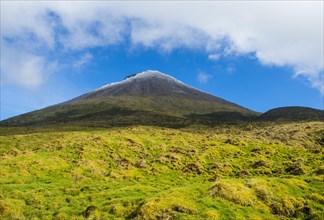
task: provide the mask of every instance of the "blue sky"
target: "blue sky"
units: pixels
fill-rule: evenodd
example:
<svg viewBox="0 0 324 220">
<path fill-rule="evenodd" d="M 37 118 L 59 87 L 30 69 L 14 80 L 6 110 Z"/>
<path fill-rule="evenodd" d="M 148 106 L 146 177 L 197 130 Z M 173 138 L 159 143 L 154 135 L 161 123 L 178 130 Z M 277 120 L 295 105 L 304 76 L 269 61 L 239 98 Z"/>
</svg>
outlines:
<svg viewBox="0 0 324 220">
<path fill-rule="evenodd" d="M 5 2 L 1 1 L 1 120 L 6 118 L 61 102 L 90 91 L 111 82 L 120 81 L 127 75 L 153 69 L 169 74 L 192 86 L 259 112 L 264 112 L 272 108 L 283 106 L 305 106 L 323 109 L 323 1 L 305 2 L 222 2 L 122 2 L 55 2 Z M 18 15 L 26 19 L 17 19 Z"/>
</svg>

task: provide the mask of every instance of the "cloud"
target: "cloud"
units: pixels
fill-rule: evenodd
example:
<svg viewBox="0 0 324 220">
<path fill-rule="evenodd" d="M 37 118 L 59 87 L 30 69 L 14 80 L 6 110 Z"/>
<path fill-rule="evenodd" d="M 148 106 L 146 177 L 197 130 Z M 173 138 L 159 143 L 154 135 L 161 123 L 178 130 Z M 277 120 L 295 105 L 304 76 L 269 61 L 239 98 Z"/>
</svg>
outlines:
<svg viewBox="0 0 324 220">
<path fill-rule="evenodd" d="M 236 68 L 234 64 L 233 63 L 229 63 L 231 64 L 228 64 L 226 68 L 226 72 L 230 74 L 235 72 L 236 70 Z"/>
<path fill-rule="evenodd" d="M 5 82 L 16 84 L 30 89 L 34 89 L 42 85 L 45 80 L 50 74 L 56 70 L 58 66 L 56 62 L 50 62 L 43 56 L 33 54 L 23 51 L 19 48 L 10 46 L 3 42 L 2 41 L 1 48 L 1 63 L 2 83 L 7 83 Z"/>
<path fill-rule="evenodd" d="M 89 63 L 93 58 L 92 54 L 88 52 L 84 54 L 83 54 L 81 58 L 73 63 L 73 67 L 77 69 L 79 69 Z"/>
<path fill-rule="evenodd" d="M 1 70 L 2 70 L 3 73 L 6 73 L 7 78 L 9 81 L 13 81 L 20 85 L 30 88 L 34 88 L 39 86 L 43 83 L 44 79 L 43 73 L 44 73 L 46 68 L 45 65 L 45 61 L 44 57 L 32 55 L 33 54 L 21 54 L 19 58 L 15 57 L 14 62 L 3 60 L 4 64 Z"/>
<path fill-rule="evenodd" d="M 299 77 L 305 77 L 309 80 L 310 84 L 310 86 L 314 88 L 319 90 L 322 95 L 324 95 L 324 73 L 322 69 L 322 71 L 318 73 L 311 70 L 304 70 L 306 71 L 298 70 L 300 71 L 296 71 L 296 74 L 295 72 L 294 77 L 298 78 Z"/>
<path fill-rule="evenodd" d="M 208 55 L 208 59 L 216 61 L 217 60 L 221 57 L 220 54 L 214 53 L 215 54 L 210 54 Z"/>
<path fill-rule="evenodd" d="M 67 2 L 40 2 L 34 1 L 28 2 L 6 1 L 1 3 L 1 38 L 9 40 L 16 44 L 23 45 L 21 50 L 26 50 L 26 59 L 32 61 L 30 65 L 35 66 L 39 65 L 37 76 L 44 70 L 48 57 L 47 53 L 55 51 L 61 48 L 66 51 L 80 51 L 95 47 L 103 47 L 120 44 L 128 40 L 133 47 L 139 45 L 165 51 L 171 51 L 177 48 L 199 49 L 210 55 L 209 59 L 215 59 L 219 56 L 241 56 L 253 54 L 263 65 L 289 66 L 294 70 L 293 74 L 307 79 L 314 88 L 321 90 L 322 84 L 320 80 L 323 76 L 323 25 L 323 1 L 227 1 L 211 1 L 151 2 L 145 1 L 135 2 L 99 1 L 93 2 L 87 1 Z M 8 66 L 5 71 L 12 72 Z"/>
<path fill-rule="evenodd" d="M 201 73 L 198 73 L 197 78 L 197 80 L 201 83 L 207 83 L 212 77 L 212 76 L 203 72 L 199 72 Z"/>
<path fill-rule="evenodd" d="M 142 45 L 146 47 L 161 49 L 167 52 L 171 51 L 177 48 L 182 48 L 197 49 L 205 47 L 203 38 L 207 37 L 205 34 L 197 29 L 188 26 L 184 26 L 180 28 L 178 24 L 164 24 L 159 22 L 153 21 L 139 20 L 135 20 L 132 24 L 131 39 L 133 44 L 138 45 Z"/>
</svg>

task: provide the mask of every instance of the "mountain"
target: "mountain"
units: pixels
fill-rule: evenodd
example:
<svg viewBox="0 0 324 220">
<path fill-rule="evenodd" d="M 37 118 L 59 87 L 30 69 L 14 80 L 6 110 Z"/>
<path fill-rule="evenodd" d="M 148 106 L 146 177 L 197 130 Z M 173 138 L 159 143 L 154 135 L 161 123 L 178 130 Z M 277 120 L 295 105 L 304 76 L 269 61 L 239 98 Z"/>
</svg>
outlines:
<svg viewBox="0 0 324 220">
<path fill-rule="evenodd" d="M 157 71 L 149 70 L 144 72 L 127 76 L 123 81 L 109 84 L 93 91 L 71 100 L 68 102 L 73 102 L 82 100 L 93 99 L 97 99 L 109 97 L 124 96 L 153 96 L 158 97 L 165 96 L 195 100 L 202 100 L 210 102 L 217 102 L 225 105 L 229 105 L 240 108 L 240 106 L 229 102 L 222 99 L 196 89 L 170 76 Z"/>
<path fill-rule="evenodd" d="M 229 123 L 244 121 L 324 121 L 324 111 L 320 110 L 303 107 L 284 107 L 270 110 L 263 114 L 258 113 L 233 103 L 194 88 L 170 76 L 155 70 L 149 70 L 143 72 L 127 76 L 124 80 L 106 85 L 68 101 L 59 104 L 11 118 L 0 122 L 1 126 L 20 126 L 61 124 L 91 126 L 102 126 L 106 127 L 115 126 L 138 125 L 151 125 L 175 127 L 183 126 L 196 123 L 201 124 Z"/>
<path fill-rule="evenodd" d="M 206 114 L 217 113 L 220 120 L 224 114 L 228 119 L 231 114 L 235 115 L 235 120 L 247 117 L 253 117 L 259 114 L 257 113 L 238 105 L 194 88 L 170 76 L 158 71 L 150 70 L 131 75 L 119 82 L 109 84 L 85 94 L 63 103 L 52 106 L 8 119 L 1 122 L 1 125 L 11 126 L 16 125 L 44 125 L 62 123 L 91 125 L 92 126 L 112 126 L 137 124 L 152 125 L 159 125 L 174 126 L 183 125 L 202 120 L 193 115 L 202 115 Z"/>
</svg>

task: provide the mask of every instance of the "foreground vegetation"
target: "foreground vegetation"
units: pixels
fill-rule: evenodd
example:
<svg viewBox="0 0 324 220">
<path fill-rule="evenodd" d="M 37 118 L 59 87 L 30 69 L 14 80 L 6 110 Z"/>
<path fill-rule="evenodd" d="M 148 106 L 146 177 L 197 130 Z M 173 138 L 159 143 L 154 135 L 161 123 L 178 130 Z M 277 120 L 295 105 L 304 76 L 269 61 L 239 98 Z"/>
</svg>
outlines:
<svg viewBox="0 0 324 220">
<path fill-rule="evenodd" d="M 289 218 L 304 219 L 324 219 L 324 167 L 323 162 L 324 130 L 322 122 L 269 124 L 259 123 L 236 125 L 220 125 L 216 127 L 190 127 L 178 129 L 142 126 L 107 128 L 1 128 L 1 145 L 0 154 L 1 166 L 0 219 L 9 219 L 140 219 L 285 219 Z"/>
</svg>

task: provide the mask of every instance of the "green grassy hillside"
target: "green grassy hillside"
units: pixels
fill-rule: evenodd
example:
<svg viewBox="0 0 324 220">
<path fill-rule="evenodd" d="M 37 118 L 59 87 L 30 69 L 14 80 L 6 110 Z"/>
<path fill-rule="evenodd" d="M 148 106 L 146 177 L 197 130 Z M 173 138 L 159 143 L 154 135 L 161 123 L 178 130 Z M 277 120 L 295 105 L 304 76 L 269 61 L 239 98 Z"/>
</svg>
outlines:
<svg viewBox="0 0 324 220">
<path fill-rule="evenodd" d="M 91 99 L 51 106 L 46 108 L 17 116 L 0 122 L 0 126 L 5 125 L 11 126 L 18 125 L 23 126 L 28 125 L 42 125 L 72 123 L 85 126 L 109 126 L 132 125 L 146 125 L 171 126 L 181 126 L 189 124 L 192 119 L 187 115 L 196 114 L 205 114 L 215 112 L 238 113 L 243 116 L 255 116 L 259 114 L 245 108 L 214 102 L 193 100 L 169 96 L 159 96 L 161 97 L 145 96 L 138 97 L 134 96 L 119 96 L 117 97 L 108 97 L 100 99 Z"/>
<path fill-rule="evenodd" d="M 312 108 L 295 106 L 292 106 L 288 107 L 283 107 L 272 109 L 268 111 L 261 115 L 259 116 L 260 120 L 273 121 L 320 121 L 324 121 L 324 111 L 322 110 Z"/>
<path fill-rule="evenodd" d="M 38 128 L 0 128 L 1 136 L 0 162 L 1 166 L 0 219 L 7 219 L 286 219 L 290 218 L 303 219 L 324 219 L 324 167 L 323 163 L 324 129 L 321 122 L 269 124 L 268 123 L 232 125 L 225 125 L 214 127 L 190 127 L 179 129 L 139 126 L 112 128 L 50 127 Z"/>
</svg>

